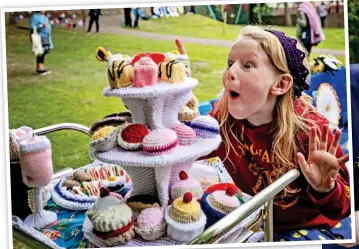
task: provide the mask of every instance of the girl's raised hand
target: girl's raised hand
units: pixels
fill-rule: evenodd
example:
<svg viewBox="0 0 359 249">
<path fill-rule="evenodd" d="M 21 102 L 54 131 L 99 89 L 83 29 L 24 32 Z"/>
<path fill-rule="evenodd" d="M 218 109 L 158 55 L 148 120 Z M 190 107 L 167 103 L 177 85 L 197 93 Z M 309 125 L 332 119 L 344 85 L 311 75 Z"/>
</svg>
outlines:
<svg viewBox="0 0 359 249">
<path fill-rule="evenodd" d="M 335 186 L 335 182 L 341 165 L 345 164 L 349 159 L 348 155 L 338 158 L 336 156 L 336 152 L 338 148 L 339 143 L 342 132 L 337 129 L 332 143 L 328 150 L 328 139 L 329 127 L 326 123 L 325 125 L 323 125 L 320 138 L 318 138 L 316 128 L 312 126 L 310 133 L 308 158 L 306 162 L 306 160 L 302 153 L 298 152 L 297 154 L 298 158 L 298 162 L 305 177 L 308 182 L 316 192 L 326 193 L 332 190 Z"/>
<path fill-rule="evenodd" d="M 175 41 L 178 49 L 179 54 L 183 55 L 186 54 L 187 54 L 187 53 L 181 40 L 180 39 L 176 39 Z"/>
</svg>

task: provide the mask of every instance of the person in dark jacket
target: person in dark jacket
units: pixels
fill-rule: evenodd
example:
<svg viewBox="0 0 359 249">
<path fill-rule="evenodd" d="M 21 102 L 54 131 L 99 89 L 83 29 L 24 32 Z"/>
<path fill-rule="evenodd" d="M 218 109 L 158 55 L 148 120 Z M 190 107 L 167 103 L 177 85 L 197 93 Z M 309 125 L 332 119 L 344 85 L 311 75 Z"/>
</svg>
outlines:
<svg viewBox="0 0 359 249">
<path fill-rule="evenodd" d="M 91 33 L 90 32 L 92 28 L 93 22 L 95 22 L 96 26 L 96 31 L 98 34 L 99 30 L 99 17 L 101 14 L 101 10 L 99 9 L 92 9 L 89 11 L 89 15 L 90 19 L 87 33 Z"/>
</svg>

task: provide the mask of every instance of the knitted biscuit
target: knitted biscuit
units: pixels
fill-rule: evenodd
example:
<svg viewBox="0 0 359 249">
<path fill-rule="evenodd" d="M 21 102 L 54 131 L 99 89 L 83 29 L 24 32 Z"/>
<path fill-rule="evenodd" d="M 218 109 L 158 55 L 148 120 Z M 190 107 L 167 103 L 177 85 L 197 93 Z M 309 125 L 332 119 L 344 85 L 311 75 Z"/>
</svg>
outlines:
<svg viewBox="0 0 359 249">
<path fill-rule="evenodd" d="M 91 179 L 89 175 L 83 170 L 78 170 L 73 173 L 74 180 L 80 182 L 87 181 L 91 181 Z"/>
<path fill-rule="evenodd" d="M 208 219 L 207 220 L 206 228 L 212 225 L 229 213 L 241 205 L 241 203 L 236 196 L 237 190 L 235 187 L 228 187 L 225 191 L 221 190 L 216 191 L 211 193 L 205 193 L 202 198 L 201 206 Z"/>
<path fill-rule="evenodd" d="M 156 240 L 161 237 L 165 235 L 166 227 L 166 223 L 164 219 L 164 209 L 158 207 L 154 207 L 152 208 L 148 208 L 143 210 L 137 218 L 137 222 L 135 224 L 135 229 L 136 233 L 140 235 L 143 239 L 150 241 Z"/>
<path fill-rule="evenodd" d="M 194 143 L 196 139 L 196 134 L 194 130 L 190 127 L 182 123 L 180 123 L 173 127 L 172 128 L 173 131 L 175 131 L 178 137 L 180 146 L 181 145 L 190 145 Z"/>
<path fill-rule="evenodd" d="M 116 141 L 119 129 L 118 127 L 106 126 L 96 131 L 92 137 L 93 140 L 90 143 L 90 147 L 96 150 L 96 151 L 105 152 L 110 150 L 116 147 L 117 142 Z"/>
<path fill-rule="evenodd" d="M 201 198 L 203 194 L 203 190 L 201 185 L 199 181 L 193 178 L 189 178 L 186 172 L 182 170 L 179 174 L 180 181 L 175 182 L 172 186 L 171 189 L 171 198 L 174 200 L 184 196 L 185 193 L 190 192 L 192 195 L 194 199 L 199 199 Z"/>
<path fill-rule="evenodd" d="M 162 81 L 170 83 L 179 83 L 184 82 L 186 76 L 185 72 L 185 68 L 183 64 L 181 62 L 174 60 L 172 60 L 167 62 L 165 61 L 160 63 L 159 66 L 158 74 L 158 78 Z"/>
<path fill-rule="evenodd" d="M 142 57 L 139 61 L 135 63 L 134 68 L 135 72 L 134 77 L 133 87 L 137 87 L 152 86 L 156 84 L 157 82 L 158 71 L 158 67 L 156 63 L 149 57 Z"/>
<path fill-rule="evenodd" d="M 66 187 L 68 189 L 73 189 L 74 186 L 80 186 L 80 183 L 76 181 L 72 180 L 65 180 L 62 184 L 62 186 Z"/>
<path fill-rule="evenodd" d="M 178 144 L 179 142 L 177 134 L 172 130 L 164 128 L 160 129 L 152 130 L 148 135 L 144 137 L 142 144 L 143 150 L 146 153 L 150 155 L 158 155 L 171 152 Z"/>
<path fill-rule="evenodd" d="M 191 193 L 187 192 L 183 198 L 179 198 L 172 203 L 166 210 L 165 215 L 165 219 L 167 223 L 167 235 L 172 239 L 183 242 L 188 242 L 195 238 L 201 233 L 203 232 L 206 222 L 206 217 L 202 211 L 199 204 L 196 200 L 192 199 Z"/>
<path fill-rule="evenodd" d="M 145 194 L 141 195 L 138 195 L 132 196 L 127 199 L 127 205 L 135 212 L 140 212 L 145 209 L 147 208 L 156 207 L 160 207 L 159 201 L 157 197 L 151 195 Z"/>
<path fill-rule="evenodd" d="M 124 111 L 122 112 L 113 114 L 106 116 L 100 120 L 97 121 L 93 123 L 89 131 L 89 134 L 92 135 L 99 129 L 105 126 L 120 126 L 126 123 L 132 123 L 132 115 L 130 111 Z"/>
<path fill-rule="evenodd" d="M 204 138 L 211 138 L 216 137 L 219 133 L 219 125 L 217 121 L 213 118 L 212 117 L 207 115 L 208 116 L 200 116 L 191 121 L 190 126 L 190 127 L 196 131 L 197 136 Z"/>
<path fill-rule="evenodd" d="M 149 130 L 148 129 L 145 125 L 139 124 L 125 124 L 119 128 L 119 133 L 117 139 L 119 146 L 126 150 L 137 150 L 141 149 L 142 145 L 142 142 L 147 135 L 149 134 Z"/>
<path fill-rule="evenodd" d="M 198 109 L 199 105 L 199 102 L 197 98 L 195 98 L 197 97 L 193 95 L 192 99 L 185 105 L 187 106 L 191 109 L 194 110 Z"/>
</svg>

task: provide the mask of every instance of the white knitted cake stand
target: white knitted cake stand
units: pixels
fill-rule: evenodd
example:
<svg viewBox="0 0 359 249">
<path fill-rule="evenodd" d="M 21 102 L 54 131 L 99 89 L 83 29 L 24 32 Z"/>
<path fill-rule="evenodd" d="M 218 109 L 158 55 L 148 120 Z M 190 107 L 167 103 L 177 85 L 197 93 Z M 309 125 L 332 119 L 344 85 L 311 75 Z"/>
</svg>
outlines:
<svg viewBox="0 0 359 249">
<path fill-rule="evenodd" d="M 168 207 L 169 196 L 171 185 L 179 180 L 179 172 L 182 170 L 187 170 L 192 166 L 193 162 L 200 157 L 208 154 L 217 148 L 221 142 L 221 138 L 218 134 L 216 137 L 207 139 L 199 138 L 191 145 L 187 146 L 182 146 L 178 145 L 171 153 L 154 156 L 147 155 L 142 151 L 126 151 L 118 147 L 107 152 L 91 151 L 92 155 L 97 159 L 104 162 L 117 164 L 123 167 L 130 176 L 133 184 L 132 189 L 129 195 L 149 194 L 157 196 L 163 207 Z M 172 84 L 161 82 L 153 86 L 146 86 L 142 88 L 136 88 L 131 86 L 126 88 L 112 89 L 108 87 L 104 89 L 103 95 L 109 97 L 111 96 L 120 97 L 129 110 L 131 110 L 133 117 L 133 122 L 146 125 L 151 130 L 162 128 L 171 128 L 180 123 L 178 119 L 178 114 L 183 106 L 193 97 L 192 91 L 198 84 L 198 80 L 191 78 L 186 78 L 185 82 Z"/>
</svg>

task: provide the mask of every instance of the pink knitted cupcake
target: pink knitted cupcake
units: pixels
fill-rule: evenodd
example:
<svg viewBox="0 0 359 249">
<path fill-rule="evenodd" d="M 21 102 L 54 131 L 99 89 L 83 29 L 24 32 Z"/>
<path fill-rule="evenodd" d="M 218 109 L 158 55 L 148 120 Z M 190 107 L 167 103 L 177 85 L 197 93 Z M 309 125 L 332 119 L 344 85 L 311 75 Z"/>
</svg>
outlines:
<svg viewBox="0 0 359 249">
<path fill-rule="evenodd" d="M 137 234 L 138 234 L 145 240 L 151 241 L 156 240 L 161 237 L 165 235 L 166 229 L 166 223 L 164 217 L 164 209 L 159 207 L 155 207 L 151 208 L 148 208 L 142 211 L 138 217 L 137 216 L 137 221 L 135 225 L 135 230 Z"/>
<path fill-rule="evenodd" d="M 184 171 L 179 172 L 180 181 L 174 183 L 171 188 L 171 196 L 173 200 L 174 200 L 183 196 L 187 192 L 191 192 L 194 199 L 199 199 L 202 197 L 203 193 L 203 189 L 199 181 L 193 178 L 189 178 L 187 173 Z"/>
<path fill-rule="evenodd" d="M 178 138 L 177 134 L 173 131 L 169 129 L 164 128 L 162 129 L 156 129 L 152 131 L 144 138 L 142 143 L 143 149 L 144 152 L 151 155 L 161 155 L 161 154 L 170 152 L 177 146 L 179 141 Z"/>
<path fill-rule="evenodd" d="M 189 145 L 195 142 L 196 138 L 196 134 L 194 130 L 188 126 L 182 123 L 176 125 L 171 129 L 175 131 L 178 136 L 180 145 Z"/>
<path fill-rule="evenodd" d="M 133 85 L 135 87 L 141 87 L 139 88 L 146 86 L 146 85 L 151 86 L 157 83 L 158 73 L 158 67 L 156 63 L 149 57 L 142 57 L 139 61 L 135 63 L 134 67 L 135 73 Z"/>
</svg>

